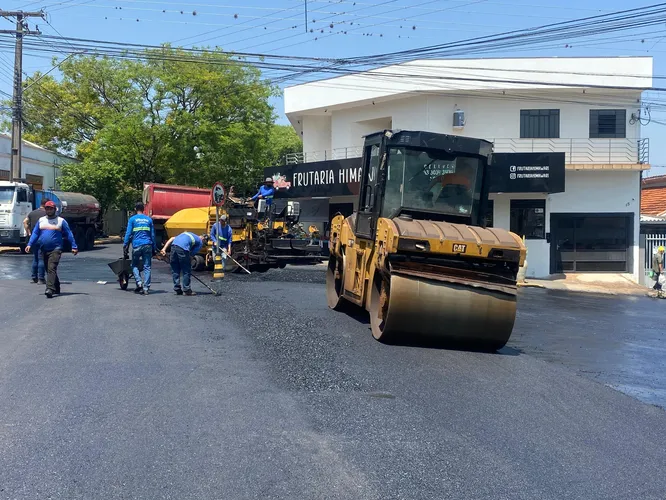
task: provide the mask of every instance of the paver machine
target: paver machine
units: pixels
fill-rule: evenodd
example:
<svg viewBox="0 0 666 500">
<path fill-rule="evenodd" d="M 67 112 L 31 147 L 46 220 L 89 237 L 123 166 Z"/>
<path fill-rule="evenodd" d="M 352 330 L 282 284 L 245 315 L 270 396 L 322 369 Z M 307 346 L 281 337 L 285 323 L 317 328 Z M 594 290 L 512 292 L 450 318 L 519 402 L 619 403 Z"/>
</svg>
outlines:
<svg viewBox="0 0 666 500">
<path fill-rule="evenodd" d="M 510 337 L 515 320 L 517 295 L 517 274 L 527 255 L 524 244 L 519 236 L 506 230 L 485 227 L 484 216 L 488 198 L 489 170 L 492 166 L 492 143 L 484 140 L 419 131 L 385 131 L 365 136 L 358 210 L 349 217 L 338 215 L 333 218 L 330 231 L 330 255 L 327 274 L 327 299 L 329 307 L 340 311 L 352 303 L 369 311 L 373 337 L 384 342 L 415 335 L 430 336 L 479 349 L 494 351 L 504 346 Z"/>
</svg>

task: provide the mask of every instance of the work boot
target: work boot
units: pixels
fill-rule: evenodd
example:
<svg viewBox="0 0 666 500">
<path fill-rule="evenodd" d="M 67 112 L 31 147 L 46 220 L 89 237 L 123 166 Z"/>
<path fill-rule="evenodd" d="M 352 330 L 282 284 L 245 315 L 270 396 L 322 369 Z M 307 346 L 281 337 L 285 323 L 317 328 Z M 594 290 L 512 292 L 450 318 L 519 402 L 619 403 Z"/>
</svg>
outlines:
<svg viewBox="0 0 666 500">
<path fill-rule="evenodd" d="M 33 277 L 32 279 L 31 277 L 31 282 L 36 284 L 37 282 L 38 284 L 38 279 Z"/>
<path fill-rule="evenodd" d="M 46 298 L 51 299 L 53 296 L 53 292 L 51 290 L 47 290 L 45 293 Z"/>
<path fill-rule="evenodd" d="M 197 295 L 196 292 L 195 292 L 191 290 L 187 290 L 184 292 L 186 296 L 193 296 Z"/>
<path fill-rule="evenodd" d="M 140 294 L 144 291 L 143 290 L 142 286 L 138 285 L 137 286 L 134 291 L 135 294 Z"/>
<path fill-rule="evenodd" d="M 176 289 L 175 292 L 178 295 L 183 295 L 183 293 L 182 289 Z"/>
<path fill-rule="evenodd" d="M 40 278 L 38 281 L 38 283 L 44 285 L 46 284 L 46 280 L 44 278 Z"/>
<path fill-rule="evenodd" d="M 147 295 L 145 296 L 149 295 L 149 288 L 144 288 L 142 293 L 144 294 L 142 295 Z"/>
</svg>

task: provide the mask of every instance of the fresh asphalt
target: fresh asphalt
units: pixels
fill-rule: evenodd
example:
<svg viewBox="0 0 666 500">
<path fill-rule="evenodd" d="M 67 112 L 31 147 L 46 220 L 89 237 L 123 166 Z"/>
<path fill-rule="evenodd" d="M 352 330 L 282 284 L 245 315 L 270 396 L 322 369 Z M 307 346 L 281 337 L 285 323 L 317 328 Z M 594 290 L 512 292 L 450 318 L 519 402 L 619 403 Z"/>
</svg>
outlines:
<svg viewBox="0 0 666 500">
<path fill-rule="evenodd" d="M 226 276 L 217 298 L 193 280 L 196 297 L 174 296 L 166 263 L 154 262 L 153 292 L 148 298 L 121 291 L 106 263 L 121 256 L 119 244 L 64 258 L 60 267 L 63 295 L 47 301 L 42 286 L 29 283 L 31 255 L 0 254 L 0 484 L 0 498 L 23 499 L 62 498 L 229 499 L 272 498 L 317 499 L 666 499 L 666 369 L 663 322 L 666 301 L 644 298 L 599 297 L 531 289 L 521 291 L 518 317 L 510 344 L 497 355 L 449 349 L 436 345 L 383 345 L 372 338 L 366 316 L 337 313 L 326 308 L 322 267 L 287 268 L 262 274 Z"/>
</svg>

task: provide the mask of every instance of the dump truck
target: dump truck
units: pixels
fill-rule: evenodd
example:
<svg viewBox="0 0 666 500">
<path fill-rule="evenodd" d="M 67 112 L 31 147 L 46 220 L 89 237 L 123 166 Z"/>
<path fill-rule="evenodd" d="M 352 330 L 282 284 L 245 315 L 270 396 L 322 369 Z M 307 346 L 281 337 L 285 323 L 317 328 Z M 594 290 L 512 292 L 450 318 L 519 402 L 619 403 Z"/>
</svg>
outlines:
<svg viewBox="0 0 666 500">
<path fill-rule="evenodd" d="M 100 218 L 100 205 L 96 198 L 85 194 L 55 190 L 36 190 L 31 186 L 22 181 L 0 181 L 0 245 L 17 246 L 23 249 L 28 244 L 27 234 L 23 225 L 23 221 L 30 212 L 39 207 L 43 197 L 56 203 L 57 215 L 62 217 L 68 222 L 80 251 L 91 250 L 94 246 L 95 238 L 102 226 Z"/>
<path fill-rule="evenodd" d="M 228 223 L 232 229 L 232 250 L 231 255 L 236 262 L 254 272 L 265 272 L 272 268 L 284 268 L 288 264 L 302 264 L 323 262 L 316 228 L 303 229 L 299 223 L 300 210 L 298 202 L 283 199 L 274 201 L 271 207 L 267 207 L 265 200 L 260 200 L 256 208 L 248 199 L 227 197 L 219 213 L 228 215 Z M 209 234 L 216 221 L 216 207 L 200 207 L 181 210 L 174 214 L 164 225 L 168 238 L 173 237 L 184 231 L 188 231 L 198 234 Z M 206 269 L 212 270 L 214 265 L 212 241 L 191 259 L 193 269 L 199 271 Z M 241 269 L 232 259 L 225 259 L 225 272 L 235 272 Z"/>
<path fill-rule="evenodd" d="M 352 305 L 366 309 L 370 316 L 372 336 L 379 341 L 390 342 L 411 336 L 434 337 L 449 342 L 492 351 L 502 348 L 510 337 L 515 320 L 517 297 L 517 273 L 525 258 L 526 248 L 519 236 L 506 230 L 486 227 L 483 216 L 487 202 L 493 145 L 486 140 L 419 131 L 394 131 L 386 130 L 365 136 L 358 210 L 348 217 L 337 215 L 331 221 L 326 290 L 328 307 L 341 311 Z"/>
<path fill-rule="evenodd" d="M 205 189 L 188 186 L 174 185 L 151 183 L 145 183 L 143 191 L 143 202 L 145 206 L 145 213 L 152 218 L 154 223 L 156 236 L 158 243 L 164 244 L 167 239 L 164 224 L 175 214 L 181 210 L 191 208 L 203 207 L 210 204 L 210 189 Z"/>
</svg>

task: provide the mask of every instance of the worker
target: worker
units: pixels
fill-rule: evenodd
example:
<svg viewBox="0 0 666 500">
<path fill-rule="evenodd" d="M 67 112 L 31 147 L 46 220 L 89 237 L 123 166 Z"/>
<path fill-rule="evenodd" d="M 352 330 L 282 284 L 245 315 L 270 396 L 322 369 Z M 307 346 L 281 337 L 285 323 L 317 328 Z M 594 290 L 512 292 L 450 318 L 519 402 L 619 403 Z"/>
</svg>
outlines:
<svg viewBox="0 0 666 500">
<path fill-rule="evenodd" d="M 125 236 L 123 249 L 125 258 L 128 254 L 128 248 L 131 241 L 132 247 L 132 269 L 136 284 L 135 293 L 139 294 L 148 295 L 151 283 L 151 260 L 153 255 L 157 252 L 157 248 L 153 221 L 150 217 L 144 214 L 144 203 L 138 202 L 135 206 L 136 214 L 129 219 Z M 142 283 L 141 276 L 138 265 L 142 262 L 144 278 Z"/>
<path fill-rule="evenodd" d="M 210 238 L 211 238 L 215 252 L 221 252 L 224 260 L 227 255 L 231 255 L 232 235 L 232 228 L 227 223 L 227 214 L 221 214 L 219 222 L 215 223 L 211 231 Z"/>
<path fill-rule="evenodd" d="M 652 264 L 652 269 L 654 273 L 655 284 L 653 289 L 657 291 L 657 295 L 661 298 L 663 295 L 662 285 L 659 280 L 660 276 L 664 274 L 664 254 L 665 250 L 664 246 L 659 246 L 657 250 L 653 255 Z"/>
<path fill-rule="evenodd" d="M 33 254 L 32 273 L 32 282 L 34 283 L 45 284 L 45 268 L 43 259 L 41 258 L 39 245 L 35 244 L 31 249 Z M 24 227 L 26 231 L 26 238 L 28 241 L 40 218 L 46 215 L 45 205 L 48 200 L 46 198 L 42 197 L 39 208 L 30 212 L 23 222 Z"/>
<path fill-rule="evenodd" d="M 66 220 L 61 217 L 56 216 L 56 204 L 52 201 L 46 201 L 45 208 L 46 215 L 39 219 L 31 235 L 28 245 L 25 250 L 28 254 L 34 245 L 39 245 L 47 272 L 46 287 L 45 295 L 48 299 L 52 298 L 54 294 L 60 294 L 60 282 L 57 273 L 58 265 L 61 257 L 64 239 L 70 243 L 74 256 L 78 253 L 76 241 Z"/>
<path fill-rule="evenodd" d="M 171 246 L 173 246 L 170 257 L 170 264 L 174 286 L 174 290 L 177 295 L 183 295 L 192 296 L 197 294 L 191 290 L 190 284 L 191 276 L 191 257 L 197 254 L 203 245 L 206 235 L 197 236 L 196 234 L 186 231 L 177 236 L 170 238 L 161 250 L 161 255 L 166 257 L 166 250 Z M 181 272 L 182 274 L 182 288 L 181 285 Z"/>
<path fill-rule="evenodd" d="M 273 180 L 270 176 L 265 179 L 264 185 L 260 186 L 258 192 L 250 200 L 265 199 L 266 201 L 266 206 L 270 207 L 272 204 L 275 192 L 273 184 Z"/>
</svg>

